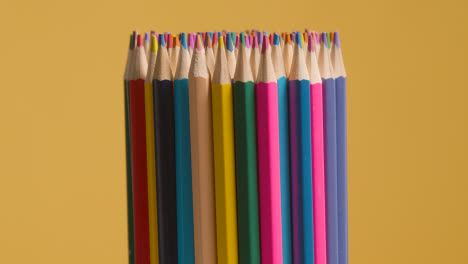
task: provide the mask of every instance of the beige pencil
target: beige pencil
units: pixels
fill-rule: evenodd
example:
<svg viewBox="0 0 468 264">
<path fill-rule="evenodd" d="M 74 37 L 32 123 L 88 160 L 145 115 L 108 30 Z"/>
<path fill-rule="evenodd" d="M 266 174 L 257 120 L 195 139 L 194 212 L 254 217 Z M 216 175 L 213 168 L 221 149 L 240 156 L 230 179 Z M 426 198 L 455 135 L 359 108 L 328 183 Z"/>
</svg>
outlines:
<svg viewBox="0 0 468 264">
<path fill-rule="evenodd" d="M 211 90 L 210 79 L 204 51 L 199 34 L 196 38 L 196 46 L 194 51 L 189 73 L 189 98 L 190 120 L 191 149 L 192 163 L 192 181 L 193 203 L 194 238 L 195 246 L 195 264 L 216 264 L 217 259 L 216 246 L 215 193 L 213 163 L 213 148 L 212 125 L 211 98 Z"/>
</svg>

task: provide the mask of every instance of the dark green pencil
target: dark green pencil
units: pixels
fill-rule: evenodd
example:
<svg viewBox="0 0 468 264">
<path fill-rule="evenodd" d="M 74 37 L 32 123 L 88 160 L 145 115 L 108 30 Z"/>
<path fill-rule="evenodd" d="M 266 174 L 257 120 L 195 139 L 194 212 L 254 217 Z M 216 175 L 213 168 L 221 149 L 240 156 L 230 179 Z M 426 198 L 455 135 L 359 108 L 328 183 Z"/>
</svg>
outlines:
<svg viewBox="0 0 468 264">
<path fill-rule="evenodd" d="M 259 218 L 258 205 L 257 153 L 256 148 L 256 126 L 255 103 L 255 88 L 252 74 L 245 50 L 245 44 L 244 33 L 241 33 L 237 65 L 234 77 L 233 96 L 234 116 L 235 146 L 237 194 L 238 228 L 238 235 L 239 263 L 248 264 L 260 264 Z"/>
<path fill-rule="evenodd" d="M 133 67 L 132 63 L 133 59 L 133 52 L 135 45 L 134 36 L 130 34 L 130 43 L 128 55 L 127 59 L 127 63 L 124 76 L 124 94 L 125 128 L 126 159 L 126 170 L 127 174 L 126 178 L 127 184 L 127 202 L 128 232 L 129 264 L 134 264 L 134 234 L 133 211 L 133 195 L 132 172 L 131 150 L 130 129 L 129 100 L 128 101 L 129 76 L 130 72 Z"/>
</svg>

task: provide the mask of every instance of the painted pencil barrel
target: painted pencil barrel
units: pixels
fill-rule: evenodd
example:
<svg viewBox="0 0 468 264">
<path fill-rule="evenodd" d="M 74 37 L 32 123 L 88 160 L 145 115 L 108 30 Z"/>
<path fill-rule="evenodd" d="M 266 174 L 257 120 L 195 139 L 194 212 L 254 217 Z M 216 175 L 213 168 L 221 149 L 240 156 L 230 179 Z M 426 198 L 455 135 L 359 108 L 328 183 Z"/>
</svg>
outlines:
<svg viewBox="0 0 468 264">
<path fill-rule="evenodd" d="M 233 91 L 234 107 L 235 143 L 237 198 L 238 230 L 239 256 L 239 263 L 251 264 L 260 263 L 260 238 L 258 204 L 257 158 L 255 103 L 255 86 L 253 82 L 241 82 L 239 81 L 234 83 Z"/>
<path fill-rule="evenodd" d="M 278 88 L 276 82 L 266 83 L 260 82 L 255 85 L 256 97 L 257 121 L 258 127 L 257 131 L 258 147 L 258 168 L 259 190 L 260 223 L 261 245 L 261 255 L 262 263 L 280 264 L 283 263 L 282 248 L 282 241 L 281 190 L 279 140 L 278 107 Z"/>
<path fill-rule="evenodd" d="M 334 78 L 322 79 L 324 101 L 324 116 L 325 150 L 325 164 L 326 186 L 326 199 L 327 221 L 327 259 L 329 264 L 338 264 L 338 233 L 337 204 L 337 160 L 336 129 L 336 91 Z"/>
<path fill-rule="evenodd" d="M 158 211 L 158 221 L 159 251 L 160 263 L 178 263 L 177 246 L 177 222 L 176 199 L 175 153 L 174 138 L 174 105 L 173 86 L 172 81 L 166 80 L 153 80 L 155 128 L 156 156 L 156 179 Z"/>
<path fill-rule="evenodd" d="M 313 233 L 312 191 L 311 143 L 310 88 L 310 84 L 308 80 L 294 80 L 289 82 L 290 132 L 291 166 L 292 217 L 292 227 L 293 233 L 292 237 L 293 257 L 293 262 L 297 264 L 308 263 L 313 263 L 314 256 Z"/>
<path fill-rule="evenodd" d="M 174 81 L 174 105 L 175 127 L 175 148 L 176 174 L 177 218 L 178 264 L 194 264 L 194 240 L 192 188 L 191 146 L 190 137 L 190 122 L 189 103 L 188 78 Z"/>
<path fill-rule="evenodd" d="M 125 118 L 126 156 L 126 166 L 127 200 L 127 218 L 128 230 L 129 264 L 135 264 L 134 253 L 134 238 L 133 205 L 133 191 L 132 176 L 131 147 L 130 124 L 130 117 L 129 94 L 129 82 L 124 80 L 124 96 Z"/>
<path fill-rule="evenodd" d="M 346 77 L 338 77 L 336 80 L 336 105 L 337 113 L 336 111 L 337 121 L 337 169 L 338 215 L 338 238 L 339 260 L 339 264 L 347 264 L 349 260 L 348 247 L 348 214 L 347 171 L 347 129 L 346 110 L 347 106 L 346 101 Z"/>
<path fill-rule="evenodd" d="M 189 90 L 191 145 L 192 161 L 192 179 L 193 201 L 193 212 L 195 247 L 195 263 L 212 264 L 216 264 L 216 227 L 215 204 L 215 194 L 213 164 L 213 151 L 212 124 L 211 101 L 211 90 L 208 78 L 189 76 Z"/>
<path fill-rule="evenodd" d="M 149 264 L 149 242 L 148 201 L 147 168 L 146 145 L 145 112 L 144 80 L 140 79 L 135 81 L 130 81 L 129 95 L 130 99 L 130 112 L 131 118 L 130 123 L 131 127 L 132 167 L 134 222 L 135 246 L 135 263 L 140 264 L 140 263 Z"/>
<path fill-rule="evenodd" d="M 289 140 L 289 120 L 288 116 L 289 110 L 287 82 L 286 77 L 282 77 L 277 80 L 278 86 L 278 109 L 279 131 L 280 166 L 281 190 L 281 212 L 282 232 L 283 264 L 288 264 L 292 263 L 291 246 L 291 210 L 290 206 L 291 202 L 290 181 Z"/>
<path fill-rule="evenodd" d="M 148 203 L 149 225 L 149 237 L 150 259 L 150 264 L 155 264 L 159 263 L 158 233 L 157 224 L 157 208 L 156 185 L 155 151 L 154 128 L 154 119 L 153 96 L 153 89 L 151 83 L 145 83 L 145 106 L 146 136 L 147 158 L 147 171 L 148 193 Z"/>
<path fill-rule="evenodd" d="M 212 90 L 213 135 L 214 149 L 214 171 L 215 179 L 216 213 L 217 241 L 217 245 L 218 263 L 231 264 L 238 264 L 237 224 L 236 193 L 234 154 L 233 108 L 232 103 L 232 84 L 212 84 Z"/>
<path fill-rule="evenodd" d="M 314 242 L 315 264 L 327 264 L 326 213 L 325 188 L 324 148 L 323 115 L 323 101 L 322 84 L 320 83 L 310 84 L 311 96 L 311 121 L 312 135 L 311 139 L 312 143 L 312 170 L 313 202 L 314 224 Z"/>
</svg>

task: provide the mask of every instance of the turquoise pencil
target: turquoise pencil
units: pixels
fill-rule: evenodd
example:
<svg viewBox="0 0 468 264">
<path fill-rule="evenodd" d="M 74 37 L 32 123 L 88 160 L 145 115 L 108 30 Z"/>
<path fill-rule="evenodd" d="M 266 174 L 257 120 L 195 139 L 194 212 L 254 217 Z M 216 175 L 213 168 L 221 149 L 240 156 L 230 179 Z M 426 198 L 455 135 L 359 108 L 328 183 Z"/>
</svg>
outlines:
<svg viewBox="0 0 468 264">
<path fill-rule="evenodd" d="M 175 129 L 175 150 L 176 172 L 176 193 L 177 215 L 177 225 L 178 259 L 178 264 L 194 264 L 194 240 L 193 219 L 192 186 L 191 155 L 190 128 L 189 97 L 188 90 L 188 74 L 190 66 L 190 56 L 188 50 L 186 37 L 185 33 L 181 33 L 180 39 L 181 43 L 181 47 L 174 83 L 174 107 Z"/>
</svg>

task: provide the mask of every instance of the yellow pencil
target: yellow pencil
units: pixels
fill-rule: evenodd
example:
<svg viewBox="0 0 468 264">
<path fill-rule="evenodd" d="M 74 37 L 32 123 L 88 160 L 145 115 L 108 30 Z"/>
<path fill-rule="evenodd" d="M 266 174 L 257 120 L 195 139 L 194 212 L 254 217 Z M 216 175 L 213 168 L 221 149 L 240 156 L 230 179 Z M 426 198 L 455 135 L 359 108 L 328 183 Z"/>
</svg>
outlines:
<svg viewBox="0 0 468 264">
<path fill-rule="evenodd" d="M 152 35 L 151 38 L 151 49 L 149 59 L 148 71 L 145 82 L 145 108 L 146 130 L 147 161 L 148 200 L 149 224 L 150 259 L 150 264 L 159 264 L 158 239 L 157 208 L 156 183 L 155 154 L 154 129 L 153 93 L 152 82 L 156 59 L 157 50 L 158 48 L 156 36 Z"/>
<path fill-rule="evenodd" d="M 212 85 L 212 102 L 213 124 L 214 156 L 215 193 L 216 203 L 216 218 L 218 263 L 227 264 L 238 264 L 237 226 L 236 195 L 235 164 L 233 120 L 233 105 L 231 77 L 228 68 L 223 38 L 219 36 L 218 41 L 218 49 Z"/>
</svg>

